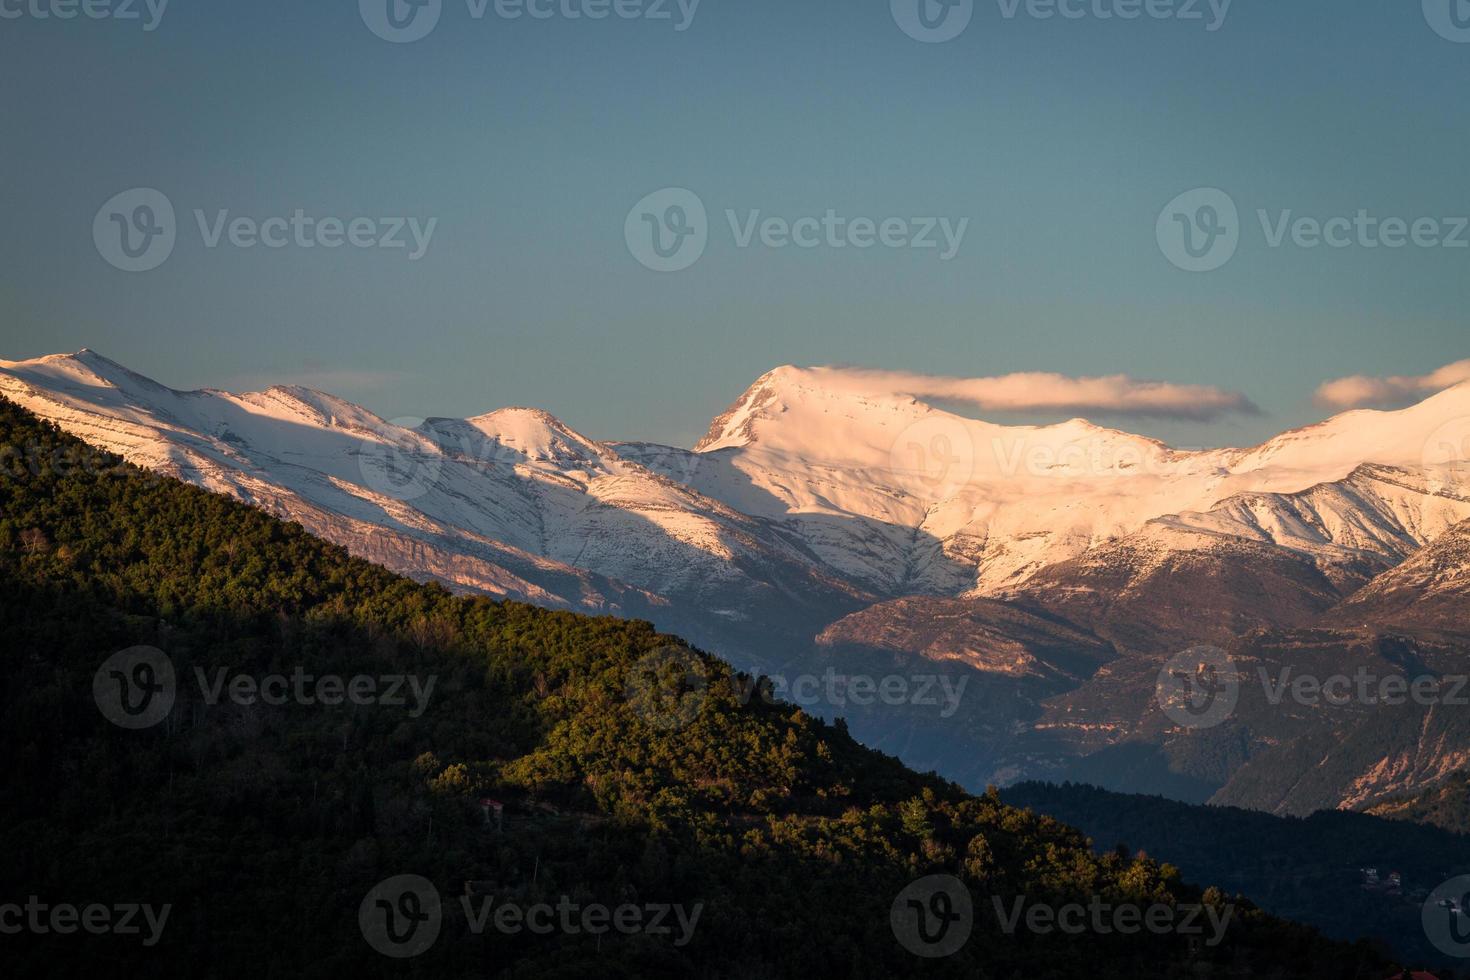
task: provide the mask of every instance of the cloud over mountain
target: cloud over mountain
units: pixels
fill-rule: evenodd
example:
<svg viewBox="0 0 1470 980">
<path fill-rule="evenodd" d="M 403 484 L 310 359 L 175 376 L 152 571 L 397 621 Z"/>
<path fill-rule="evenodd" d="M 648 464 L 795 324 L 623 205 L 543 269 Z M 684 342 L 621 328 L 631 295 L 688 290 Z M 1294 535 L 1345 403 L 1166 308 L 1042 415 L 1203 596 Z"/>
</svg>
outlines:
<svg viewBox="0 0 1470 980">
<path fill-rule="evenodd" d="M 902 394 L 921 399 L 966 403 L 984 411 L 1090 414 L 1210 421 L 1229 414 L 1258 414 L 1259 410 L 1245 395 L 1211 386 L 1136 379 L 1122 374 L 1092 377 L 1072 377 L 1050 372 L 1022 372 L 999 376 L 968 378 L 927 375 L 917 373 L 835 367 L 816 368 L 827 385 L 849 387 L 871 393 Z"/>
<path fill-rule="evenodd" d="M 1356 375 L 1328 381 L 1317 388 L 1315 399 L 1319 405 L 1338 410 L 1370 407 L 1387 408 L 1402 407 L 1459 383 L 1470 379 L 1470 358 L 1446 365 L 1425 375 L 1376 377 Z"/>
</svg>

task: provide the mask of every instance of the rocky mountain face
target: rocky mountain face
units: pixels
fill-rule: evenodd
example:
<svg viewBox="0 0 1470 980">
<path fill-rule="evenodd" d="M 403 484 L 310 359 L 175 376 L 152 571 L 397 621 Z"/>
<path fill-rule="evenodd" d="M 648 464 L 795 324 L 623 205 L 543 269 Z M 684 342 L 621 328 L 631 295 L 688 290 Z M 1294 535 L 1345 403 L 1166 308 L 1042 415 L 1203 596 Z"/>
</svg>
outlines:
<svg viewBox="0 0 1470 980">
<path fill-rule="evenodd" d="M 1400 412 L 1351 412 L 1250 448 L 1185 451 L 1078 419 L 1052 426 L 1003 426 L 947 413 L 910 397 L 866 390 L 849 372 L 782 367 L 757 380 L 690 450 L 639 442 L 597 443 L 541 410 L 508 407 L 478 417 L 393 423 L 331 395 L 292 386 L 245 394 L 173 391 L 91 351 L 0 365 L 0 394 L 88 441 L 151 468 L 264 508 L 394 570 L 473 591 L 551 606 L 650 619 L 733 660 L 786 680 L 833 675 L 803 707 L 845 718 L 863 740 L 970 784 L 1065 774 L 1114 786 L 1286 811 L 1356 804 L 1431 783 L 1470 748 L 1448 705 L 1312 705 L 1262 695 L 1261 668 L 1328 678 L 1360 668 L 1385 673 L 1469 671 L 1470 516 L 1470 385 L 1459 385 Z M 1203 643 L 1224 651 L 1239 687 L 1237 706 L 1210 729 L 1183 727 L 1162 711 L 1156 689 L 1171 657 Z M 852 676 L 903 681 L 887 695 L 851 696 Z"/>
</svg>

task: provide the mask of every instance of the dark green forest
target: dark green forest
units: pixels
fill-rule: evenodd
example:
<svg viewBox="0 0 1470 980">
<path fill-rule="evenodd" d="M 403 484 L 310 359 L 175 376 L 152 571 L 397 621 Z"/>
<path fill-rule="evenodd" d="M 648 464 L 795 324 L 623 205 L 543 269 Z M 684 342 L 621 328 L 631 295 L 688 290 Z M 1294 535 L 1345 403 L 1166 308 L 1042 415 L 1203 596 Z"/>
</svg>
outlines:
<svg viewBox="0 0 1470 980">
<path fill-rule="evenodd" d="M 800 710 L 742 693 L 752 681 L 642 624 L 462 596 L 396 576 L 243 504 L 125 465 L 0 402 L 0 621 L 5 639 L 0 718 L 8 753 L 0 795 L 0 903 L 147 903 L 172 909 L 156 945 L 132 935 L 22 931 L 0 935 L 7 975 L 251 977 L 433 976 L 582 977 L 1386 977 L 1390 966 L 1369 946 L 1333 943 L 1217 890 L 1186 886 L 1175 867 L 1117 849 L 1096 855 L 1083 835 L 1057 821 L 910 771 Z M 1097 897 L 1117 905 L 1201 903 L 1235 911 L 1223 943 L 1211 946 L 1179 934 L 1007 935 L 988 912 L 992 897 L 1055 905 Z M 458 902 L 467 893 L 516 903 L 676 903 L 703 908 L 689 942 L 652 934 L 473 931 Z M 196 677 L 407 676 L 435 686 L 424 704 L 214 703 Z M 975 932 L 952 957 L 920 959 L 895 940 L 889 909 L 909 882 L 936 873 L 958 877 L 975 897 Z M 445 902 L 440 936 L 417 958 L 389 959 L 367 943 L 358 910 L 378 881 L 409 873 L 429 880 Z M 130 731 L 104 718 L 93 682 L 112 655 L 143 644 L 164 652 L 177 676 L 173 708 L 157 725 Z M 505 805 L 498 826 L 476 802 L 487 796 Z"/>
</svg>

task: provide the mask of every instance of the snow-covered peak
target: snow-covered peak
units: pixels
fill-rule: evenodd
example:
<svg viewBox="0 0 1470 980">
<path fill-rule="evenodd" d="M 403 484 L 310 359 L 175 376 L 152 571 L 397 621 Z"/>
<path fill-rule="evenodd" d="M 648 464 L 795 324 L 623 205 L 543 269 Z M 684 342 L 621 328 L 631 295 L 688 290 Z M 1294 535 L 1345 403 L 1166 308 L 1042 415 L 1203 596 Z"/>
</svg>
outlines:
<svg viewBox="0 0 1470 980">
<path fill-rule="evenodd" d="M 1315 482 L 1341 478 L 1363 463 L 1411 467 L 1435 466 L 1448 460 L 1466 459 L 1470 435 L 1470 382 L 1463 382 L 1408 407 L 1389 411 L 1363 409 L 1345 412 L 1317 424 L 1286 432 L 1256 447 L 1235 452 L 1232 459 L 1232 469 L 1238 472 L 1270 467 L 1298 472 Z"/>
<path fill-rule="evenodd" d="M 758 422 L 777 417 L 786 410 L 782 400 L 798 384 L 804 372 L 794 366 L 786 365 L 775 369 L 761 376 L 723 413 L 713 420 L 706 434 L 695 446 L 696 453 L 748 445 L 757 439 L 756 426 Z"/>
<path fill-rule="evenodd" d="M 565 464 L 600 462 L 608 453 L 601 445 L 577 432 L 549 413 L 539 409 L 522 407 L 509 407 L 468 419 L 465 424 L 492 442 L 530 462 Z"/>
<path fill-rule="evenodd" d="M 1152 438 L 1100 426 L 1080 417 L 1049 425 L 1002 425 L 956 414 L 891 388 L 891 378 L 870 372 L 787 366 L 762 376 L 716 421 L 694 452 L 707 461 L 691 469 L 690 485 L 747 513 L 788 522 L 831 564 L 879 588 L 951 590 L 964 577 L 981 592 L 1004 587 L 1043 567 L 1135 531 L 1156 517 L 1208 510 L 1239 494 L 1287 495 L 1345 480 L 1365 463 L 1421 471 L 1437 462 L 1455 462 L 1430 487 L 1444 489 L 1467 483 L 1464 460 L 1470 457 L 1470 382 L 1408 408 L 1391 412 L 1355 411 L 1276 437 L 1254 448 L 1176 449 Z"/>
<path fill-rule="evenodd" d="M 380 432 L 389 426 L 381 417 L 345 399 L 308 387 L 292 385 L 277 385 L 260 392 L 253 392 L 237 395 L 226 392 L 209 391 L 201 393 L 249 407 L 271 418 L 325 428 L 347 429 L 352 431 Z"/>
<path fill-rule="evenodd" d="M 88 348 L 84 348 L 73 354 L 56 354 L 23 361 L 0 361 L 0 371 L 35 388 L 60 394 L 74 393 L 87 398 L 101 399 L 111 404 L 121 406 L 140 399 L 155 399 L 161 396 L 175 396 L 179 394 Z"/>
</svg>

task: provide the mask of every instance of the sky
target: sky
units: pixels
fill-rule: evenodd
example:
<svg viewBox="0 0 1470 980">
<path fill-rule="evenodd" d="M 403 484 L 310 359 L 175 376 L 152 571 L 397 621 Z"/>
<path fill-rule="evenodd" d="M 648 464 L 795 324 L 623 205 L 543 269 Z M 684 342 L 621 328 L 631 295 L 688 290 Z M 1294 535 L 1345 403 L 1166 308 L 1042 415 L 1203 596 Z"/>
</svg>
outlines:
<svg viewBox="0 0 1470 980">
<path fill-rule="evenodd" d="M 1058 0 L 970 0 L 861 0 L 430 0 L 422 10 L 391 0 L 87 0 L 97 19 L 64 0 L 0 0 L 0 356 L 11 360 L 89 347 L 175 388 L 310 384 L 362 403 L 384 417 L 474 415 L 511 404 L 544 407 L 590 437 L 690 444 L 753 379 L 777 365 L 839 365 L 904 376 L 985 379 L 1026 371 L 1086 379 L 1125 377 L 1239 395 L 1242 410 L 1097 417 L 1183 445 L 1249 444 L 1326 415 L 1317 387 L 1347 376 L 1417 378 L 1470 355 L 1470 256 L 1465 161 L 1470 158 L 1470 5 L 1461 0 L 1349 3 L 1334 0 Z M 1003 421 L 1069 417 L 1068 408 L 1005 407 Z"/>
</svg>

